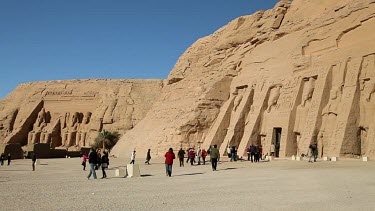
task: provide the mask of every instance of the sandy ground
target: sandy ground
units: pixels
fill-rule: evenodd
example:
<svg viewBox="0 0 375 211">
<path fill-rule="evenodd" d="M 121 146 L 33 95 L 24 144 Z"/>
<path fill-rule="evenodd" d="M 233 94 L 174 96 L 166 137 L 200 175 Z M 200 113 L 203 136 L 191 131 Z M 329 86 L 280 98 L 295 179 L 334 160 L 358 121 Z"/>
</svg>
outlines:
<svg viewBox="0 0 375 211">
<path fill-rule="evenodd" d="M 219 164 L 218 171 L 212 172 L 210 165 L 192 166 L 185 164 L 185 167 L 179 167 L 176 161 L 173 167 L 173 174 L 171 178 L 165 176 L 163 160 L 151 160 L 152 165 L 144 165 L 142 160 L 135 161 L 140 165 L 142 178 L 115 178 L 114 169 L 123 165 L 128 161 L 112 158 L 110 162 L 110 168 L 107 172 L 109 179 L 87 180 L 88 171 L 83 171 L 80 165 L 81 161 L 78 157 L 69 159 L 43 159 L 35 172 L 31 172 L 31 160 L 14 160 L 10 166 L 0 166 L 0 210 L 7 210 L 176 210 L 321 210 L 375 210 L 375 162 L 362 162 L 358 160 L 348 160 L 336 162 L 325 162 L 309 163 L 305 161 L 277 160 L 270 162 L 257 163 L 243 162 L 223 162 Z M 98 179 L 103 175 L 98 170 Z"/>
</svg>

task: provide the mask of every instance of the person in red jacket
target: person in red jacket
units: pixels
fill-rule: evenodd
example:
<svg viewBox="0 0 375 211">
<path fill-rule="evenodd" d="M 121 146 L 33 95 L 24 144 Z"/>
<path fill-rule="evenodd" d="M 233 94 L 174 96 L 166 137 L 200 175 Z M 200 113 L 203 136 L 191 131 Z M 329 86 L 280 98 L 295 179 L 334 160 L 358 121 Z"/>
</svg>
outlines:
<svg viewBox="0 0 375 211">
<path fill-rule="evenodd" d="M 167 176 L 171 177 L 172 171 L 173 160 L 175 159 L 175 155 L 172 148 L 171 147 L 165 155 L 165 159 L 166 173 Z"/>
<path fill-rule="evenodd" d="M 201 156 L 203 160 L 203 165 L 205 165 L 205 161 L 207 154 L 206 150 L 204 149 L 202 149 L 201 154 Z"/>
</svg>

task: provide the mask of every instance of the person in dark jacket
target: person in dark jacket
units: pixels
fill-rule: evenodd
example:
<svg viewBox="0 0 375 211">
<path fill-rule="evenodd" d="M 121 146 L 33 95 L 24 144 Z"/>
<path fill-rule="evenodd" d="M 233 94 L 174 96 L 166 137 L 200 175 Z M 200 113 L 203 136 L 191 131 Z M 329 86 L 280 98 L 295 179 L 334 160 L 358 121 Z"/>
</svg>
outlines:
<svg viewBox="0 0 375 211">
<path fill-rule="evenodd" d="M 36 156 L 35 152 L 32 158 L 32 170 L 35 171 L 35 165 L 37 158 L 37 154 Z"/>
<path fill-rule="evenodd" d="M 5 156 L 3 152 L 0 157 L 0 161 L 2 166 L 4 165 L 4 162 Z"/>
<path fill-rule="evenodd" d="M 174 158 L 175 160 L 175 155 L 172 148 L 171 147 L 165 155 L 165 159 L 166 173 L 167 176 L 171 177 L 172 173 L 172 167 Z"/>
<path fill-rule="evenodd" d="M 151 164 L 149 162 L 151 159 L 150 149 L 149 148 L 147 152 L 145 164 L 149 164 L 147 165 Z"/>
<path fill-rule="evenodd" d="M 251 160 L 252 164 L 255 160 L 256 147 L 252 144 L 250 147 Z"/>
<path fill-rule="evenodd" d="M 12 154 L 8 153 L 7 162 L 8 160 L 8 167 L 10 165 L 11 159 L 11 155 Z"/>
<path fill-rule="evenodd" d="M 96 165 L 98 160 L 98 156 L 95 150 L 92 148 L 90 151 L 89 155 L 89 159 L 90 171 L 88 177 L 87 175 L 87 179 L 90 179 L 91 175 L 93 175 L 94 179 L 98 179 L 97 178 L 95 170 Z"/>
<path fill-rule="evenodd" d="M 213 149 L 212 147 L 210 153 L 210 154 L 212 169 L 214 171 L 216 171 L 217 166 L 217 162 L 218 162 L 220 158 L 220 154 L 218 148 L 217 150 L 217 145 L 214 145 Z"/>
<path fill-rule="evenodd" d="M 107 178 L 107 176 L 105 170 L 107 167 L 108 169 L 109 163 L 108 153 L 106 152 L 104 152 L 102 157 L 101 158 L 102 176 L 103 175 L 101 179 L 106 178 Z"/>
<path fill-rule="evenodd" d="M 180 161 L 180 167 L 184 167 L 184 159 L 185 151 L 181 148 L 178 153 L 179 163 Z"/>
</svg>

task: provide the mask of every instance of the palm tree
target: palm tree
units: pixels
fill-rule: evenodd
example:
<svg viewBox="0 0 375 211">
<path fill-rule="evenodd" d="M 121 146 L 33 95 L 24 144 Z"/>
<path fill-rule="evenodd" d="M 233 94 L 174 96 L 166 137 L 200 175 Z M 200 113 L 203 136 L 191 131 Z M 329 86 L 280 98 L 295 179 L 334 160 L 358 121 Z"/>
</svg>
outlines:
<svg viewBox="0 0 375 211">
<path fill-rule="evenodd" d="M 102 130 L 98 135 L 96 139 L 95 140 L 94 144 L 92 146 L 96 148 L 96 147 L 100 147 L 101 144 L 104 152 L 106 146 L 110 149 L 116 144 L 119 139 L 120 135 L 118 132 L 111 132 L 104 130 Z"/>
<path fill-rule="evenodd" d="M 101 141 L 103 145 L 103 151 L 105 150 L 105 146 L 106 142 L 108 145 L 110 142 L 109 138 L 111 135 L 109 131 L 103 130 L 103 131 L 99 133 L 99 136 Z"/>
</svg>

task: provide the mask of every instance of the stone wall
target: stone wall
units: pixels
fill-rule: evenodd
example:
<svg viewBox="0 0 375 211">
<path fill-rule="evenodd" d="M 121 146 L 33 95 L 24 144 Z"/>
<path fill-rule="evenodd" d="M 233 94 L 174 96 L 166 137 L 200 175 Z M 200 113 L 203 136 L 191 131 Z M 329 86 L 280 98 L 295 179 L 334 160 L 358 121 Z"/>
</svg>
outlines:
<svg viewBox="0 0 375 211">
<path fill-rule="evenodd" d="M 294 0 L 293 2 L 281 1 L 273 9 L 238 18 L 206 37 L 197 40 L 179 59 L 169 76 L 160 96 L 144 119 L 125 135 L 115 147 L 111 154 L 122 157 L 129 157 L 132 150 L 137 149 L 139 156 L 145 156 L 149 147 L 155 156 L 163 156 L 169 147 L 177 148 L 196 147 L 201 144 L 204 149 L 213 144 L 218 144 L 222 153 L 228 145 L 237 147 L 240 155 L 244 154 L 245 147 L 254 144 L 262 145 L 266 154 L 270 152 L 271 145 L 275 145 L 280 157 L 305 154 L 310 144 L 318 144 L 320 156 L 375 156 L 375 122 L 371 116 L 375 108 L 375 98 L 371 96 L 375 91 L 375 37 L 373 33 L 375 26 L 375 0 L 370 0 Z"/>
</svg>

